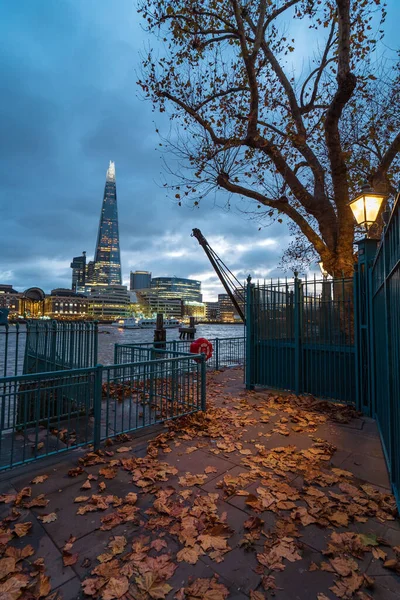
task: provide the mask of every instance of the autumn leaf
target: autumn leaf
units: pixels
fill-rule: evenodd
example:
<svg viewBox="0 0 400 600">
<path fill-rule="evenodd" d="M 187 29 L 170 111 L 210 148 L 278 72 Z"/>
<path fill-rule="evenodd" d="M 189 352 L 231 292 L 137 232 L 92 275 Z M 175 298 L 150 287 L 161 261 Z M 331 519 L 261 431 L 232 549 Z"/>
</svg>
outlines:
<svg viewBox="0 0 400 600">
<path fill-rule="evenodd" d="M 164 540 L 160 539 L 156 539 L 151 542 L 151 548 L 152 548 L 159 552 L 162 548 L 166 548 L 167 546 L 167 542 Z"/>
<path fill-rule="evenodd" d="M 14 533 L 19 537 L 24 537 L 32 527 L 32 523 L 30 522 L 26 522 L 24 523 L 20 523 L 15 525 L 14 528 Z"/>
<path fill-rule="evenodd" d="M 44 523 L 49 523 L 53 522 L 57 520 L 57 514 L 53 512 L 46 515 L 40 516 L 38 516 L 38 519 Z"/>
<path fill-rule="evenodd" d="M 121 598 L 128 591 L 129 587 L 129 582 L 128 578 L 124 576 L 121 576 L 117 578 L 112 577 L 102 591 L 101 596 L 103 600 L 112 600 Z"/>
<path fill-rule="evenodd" d="M 328 517 L 331 522 L 336 525 L 346 527 L 348 526 L 348 516 L 346 513 L 339 511 L 335 511 L 333 514 Z"/>
<path fill-rule="evenodd" d="M 179 477 L 179 485 L 183 486 L 187 486 L 202 485 L 207 480 L 207 476 L 208 475 L 204 474 L 193 475 L 189 473 L 187 473 L 183 476 Z"/>
<path fill-rule="evenodd" d="M 355 560 L 351 558 L 347 558 L 342 556 L 343 557 L 337 557 L 330 559 L 330 563 L 336 572 L 341 576 L 345 577 L 349 575 L 354 571 L 358 570 L 358 564 Z"/>
<path fill-rule="evenodd" d="M 250 590 L 250 600 L 266 600 L 266 598 L 264 594 L 258 591 L 256 591 Z"/>
<path fill-rule="evenodd" d="M 45 474 L 45 475 L 36 476 L 30 483 L 33 484 L 38 484 L 42 483 L 48 479 L 48 475 Z"/>
<path fill-rule="evenodd" d="M 78 503 L 85 502 L 89 500 L 89 496 L 79 496 L 74 499 L 74 503 Z"/>
<path fill-rule="evenodd" d="M 73 468 L 68 471 L 68 476 L 72 477 L 76 477 L 81 474 L 83 473 L 83 468 L 79 466 L 74 468 Z"/>
<path fill-rule="evenodd" d="M 73 554 L 68 551 L 64 550 L 63 550 L 62 554 L 63 562 L 64 566 L 71 566 L 75 564 L 76 564 L 79 555 L 76 553 Z"/>
<path fill-rule="evenodd" d="M 23 506 L 27 508 L 38 507 L 46 507 L 50 501 L 50 500 L 46 499 L 43 493 L 35 498 L 28 502 L 24 502 Z"/>
<path fill-rule="evenodd" d="M 387 556 L 387 555 L 384 551 L 379 548 L 372 547 L 372 553 L 375 559 L 380 559 L 385 560 Z"/>
<path fill-rule="evenodd" d="M 100 492 L 104 491 L 106 489 L 106 485 L 105 482 L 101 482 L 98 484 L 98 488 Z"/>
<path fill-rule="evenodd" d="M 21 573 L 19 573 L 9 578 L 4 582 L 0 584 L 0 600 L 18 600 L 22 594 L 22 590 L 28 586 L 29 580 L 28 576 Z"/>
<path fill-rule="evenodd" d="M 0 580 L 12 573 L 16 570 L 16 562 L 15 558 L 11 557 L 7 557 L 9 558 L 4 558 L 0 559 Z"/>
<path fill-rule="evenodd" d="M 109 479 L 114 479 L 117 474 L 117 468 L 108 467 L 104 467 L 99 470 L 99 474 L 103 476 L 104 478 Z"/>
<path fill-rule="evenodd" d="M 80 489 L 82 490 L 91 489 L 91 484 L 89 480 L 86 480 L 82 485 Z"/>
<path fill-rule="evenodd" d="M 45 573 L 40 573 L 39 575 L 39 579 L 35 587 L 35 593 L 34 591 L 35 598 L 47 598 L 50 593 L 51 589 L 50 577 L 49 577 L 43 574 Z"/>
<path fill-rule="evenodd" d="M 126 546 L 127 542 L 126 538 L 123 536 L 116 536 L 109 542 L 108 546 L 111 550 L 113 555 L 121 554 L 124 550 Z"/>
<path fill-rule="evenodd" d="M 376 546 L 380 544 L 377 540 L 377 536 L 374 534 L 359 534 L 358 536 L 361 542 L 364 546 Z"/>
<path fill-rule="evenodd" d="M 14 558 L 16 562 L 23 560 L 34 554 L 35 552 L 32 546 L 28 545 L 20 549 L 13 546 L 8 546 L 6 549 L 6 556 L 8 556 Z"/>
<path fill-rule="evenodd" d="M 206 474 L 215 473 L 217 472 L 217 468 L 213 466 L 209 466 L 205 467 L 204 471 Z"/>
<path fill-rule="evenodd" d="M 193 548 L 187 547 L 184 548 L 177 553 L 177 559 L 179 563 L 183 561 L 193 565 L 197 563 L 199 557 L 203 552 L 199 546 L 194 546 Z"/>
<path fill-rule="evenodd" d="M 155 600 L 163 600 L 166 596 L 173 588 L 169 584 L 160 582 L 157 574 L 151 572 L 147 572 L 142 576 L 136 578 L 136 582 L 139 588 L 146 592 Z"/>
<path fill-rule="evenodd" d="M 119 448 L 115 451 L 118 453 L 124 453 L 128 452 L 132 450 L 132 447 L 130 447 L 124 446 Z"/>
</svg>

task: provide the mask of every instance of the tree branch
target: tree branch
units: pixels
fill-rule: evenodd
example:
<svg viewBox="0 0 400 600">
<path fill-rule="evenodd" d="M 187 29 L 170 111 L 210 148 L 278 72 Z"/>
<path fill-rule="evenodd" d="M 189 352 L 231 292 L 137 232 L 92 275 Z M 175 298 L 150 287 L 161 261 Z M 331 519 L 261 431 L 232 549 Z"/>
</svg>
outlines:
<svg viewBox="0 0 400 600">
<path fill-rule="evenodd" d="M 295 208 L 290 205 L 286 198 L 284 199 L 273 200 L 254 190 L 246 188 L 237 184 L 232 183 L 227 174 L 221 173 L 217 179 L 218 185 L 229 192 L 234 193 L 257 200 L 260 204 L 274 208 L 285 214 L 295 222 L 307 238 L 321 255 L 329 255 L 329 250 L 325 244 L 300 213 L 297 212 Z"/>
</svg>

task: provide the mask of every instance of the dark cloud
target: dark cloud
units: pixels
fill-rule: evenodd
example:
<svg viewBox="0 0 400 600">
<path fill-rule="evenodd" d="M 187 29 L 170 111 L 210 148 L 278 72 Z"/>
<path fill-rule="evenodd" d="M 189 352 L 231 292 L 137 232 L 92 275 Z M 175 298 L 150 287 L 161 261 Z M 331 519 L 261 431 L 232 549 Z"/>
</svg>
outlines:
<svg viewBox="0 0 400 600">
<path fill-rule="evenodd" d="M 46 290 L 70 284 L 70 260 L 85 249 L 90 257 L 94 250 L 106 170 L 110 159 L 116 161 L 121 245 L 124 278 L 127 282 L 130 269 L 150 269 L 155 275 L 200 276 L 207 296 L 215 296 L 221 287 L 197 241 L 189 236 L 193 227 L 199 227 L 232 270 L 242 279 L 250 272 L 259 277 L 278 274 L 276 266 L 289 237 L 285 225 L 275 225 L 260 232 L 257 224 L 239 213 L 245 205 L 234 198 L 231 212 L 224 211 L 225 199 L 222 195 L 204 200 L 198 209 L 181 207 L 167 198 L 161 183 L 162 162 L 154 123 L 167 134 L 169 126 L 166 116 L 153 113 L 150 105 L 141 99 L 136 83 L 145 37 L 134 1 L 126 0 L 111 3 L 107 0 L 40 0 L 21 0 L 5 3 L 2 9 L 0 48 L 2 59 L 0 126 L 0 156 L 2 176 L 0 214 L 0 283 L 12 283 L 19 290 L 36 284 Z"/>
</svg>

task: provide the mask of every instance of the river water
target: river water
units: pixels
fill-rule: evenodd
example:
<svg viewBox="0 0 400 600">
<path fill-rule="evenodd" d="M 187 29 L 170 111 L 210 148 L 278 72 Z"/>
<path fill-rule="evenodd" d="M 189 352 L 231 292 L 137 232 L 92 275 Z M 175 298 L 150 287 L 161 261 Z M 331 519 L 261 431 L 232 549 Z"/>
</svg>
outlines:
<svg viewBox="0 0 400 600">
<path fill-rule="evenodd" d="M 110 325 L 99 325 L 98 344 L 98 363 L 105 365 L 113 364 L 114 358 L 114 344 L 153 342 L 154 330 L 138 329 L 133 330 L 116 328 Z M 19 329 L 19 335 L 15 326 L 11 326 L 7 336 L 5 329 L 0 327 L 0 377 L 8 375 L 22 374 L 26 335 L 26 329 L 23 324 Z M 222 338 L 243 337 L 245 333 L 244 325 L 231 325 L 207 324 L 196 326 L 195 338 L 203 337 L 209 339 Z M 179 340 L 179 329 L 166 329 L 167 341 Z"/>
<path fill-rule="evenodd" d="M 107 325 L 99 325 L 98 350 L 98 359 L 100 364 L 112 364 L 113 360 L 115 344 L 152 342 L 154 337 L 154 330 L 138 329 L 133 330 L 125 329 L 120 329 Z M 244 324 L 240 325 L 203 324 L 205 325 L 196 325 L 196 330 L 195 339 L 202 337 L 209 339 L 221 338 L 242 337 L 246 334 Z M 166 329 L 167 341 L 179 340 L 179 329 Z"/>
</svg>

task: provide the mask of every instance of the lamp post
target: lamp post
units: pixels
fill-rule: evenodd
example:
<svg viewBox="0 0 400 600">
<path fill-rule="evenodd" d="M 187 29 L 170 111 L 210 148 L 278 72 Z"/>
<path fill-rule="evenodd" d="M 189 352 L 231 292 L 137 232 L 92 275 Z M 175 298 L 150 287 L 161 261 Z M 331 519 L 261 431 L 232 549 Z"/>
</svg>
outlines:
<svg viewBox="0 0 400 600">
<path fill-rule="evenodd" d="M 356 355 L 356 407 L 360 410 L 371 417 L 374 413 L 374 386 L 373 363 L 374 359 L 372 333 L 373 316 L 370 300 L 370 286 L 369 269 L 375 258 L 378 244 L 378 240 L 369 238 L 370 227 L 375 223 L 386 195 L 374 191 L 368 184 L 364 184 L 359 195 L 348 203 L 358 225 L 365 228 L 366 236 L 357 242 L 358 248 L 358 261 L 355 280 L 356 285 L 355 304 L 355 346 L 357 350 Z"/>
<path fill-rule="evenodd" d="M 351 209 L 357 224 L 365 228 L 367 239 L 369 236 L 369 230 L 376 220 L 386 195 L 381 193 L 375 192 L 367 182 L 361 187 L 361 193 L 349 202 L 348 204 Z"/>
</svg>

